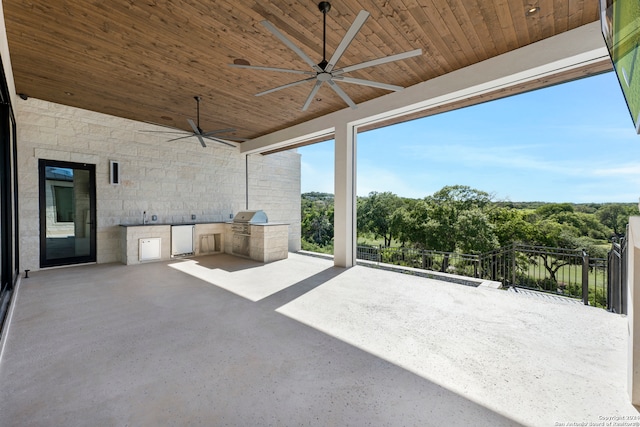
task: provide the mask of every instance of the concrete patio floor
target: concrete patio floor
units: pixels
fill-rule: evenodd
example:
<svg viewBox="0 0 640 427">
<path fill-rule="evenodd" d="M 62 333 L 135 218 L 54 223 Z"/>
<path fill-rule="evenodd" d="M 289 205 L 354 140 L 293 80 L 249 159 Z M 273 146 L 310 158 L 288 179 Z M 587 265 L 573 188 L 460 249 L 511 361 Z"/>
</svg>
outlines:
<svg viewBox="0 0 640 427">
<path fill-rule="evenodd" d="M 0 357 L 0 426 L 145 426 L 168 425 L 245 426 L 491 426 L 520 425 L 548 426 L 628 420 L 640 422 L 640 414 L 629 402 L 626 391 L 627 318 L 595 308 L 534 299 L 496 289 L 476 288 L 360 266 L 349 269 L 335 268 L 330 260 L 291 254 L 287 260 L 263 264 L 226 255 L 219 255 L 139 265 L 92 265 L 35 272 L 20 282 L 3 338 Z"/>
</svg>

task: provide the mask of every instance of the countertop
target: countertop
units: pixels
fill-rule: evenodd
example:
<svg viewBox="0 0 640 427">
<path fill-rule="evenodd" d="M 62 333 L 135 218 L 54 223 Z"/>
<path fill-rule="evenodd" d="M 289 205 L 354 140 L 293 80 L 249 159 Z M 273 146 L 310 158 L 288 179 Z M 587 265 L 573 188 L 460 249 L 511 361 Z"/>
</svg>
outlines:
<svg viewBox="0 0 640 427">
<path fill-rule="evenodd" d="M 222 221 L 217 222 L 213 221 L 209 221 L 207 222 L 184 223 L 158 223 L 136 224 L 120 224 L 121 227 L 136 227 L 159 226 L 177 226 L 186 225 L 184 226 L 203 224 L 222 224 L 227 223 Z"/>
<path fill-rule="evenodd" d="M 212 221 L 207 222 L 183 223 L 158 223 L 136 224 L 120 224 L 121 227 L 136 227 L 159 226 L 180 226 L 184 225 L 186 226 L 193 225 L 216 224 L 233 224 L 233 221 L 217 221 L 219 222 Z M 270 226 L 285 225 L 289 225 L 289 223 L 279 222 L 269 222 L 265 223 L 249 224 L 255 226 Z"/>
</svg>

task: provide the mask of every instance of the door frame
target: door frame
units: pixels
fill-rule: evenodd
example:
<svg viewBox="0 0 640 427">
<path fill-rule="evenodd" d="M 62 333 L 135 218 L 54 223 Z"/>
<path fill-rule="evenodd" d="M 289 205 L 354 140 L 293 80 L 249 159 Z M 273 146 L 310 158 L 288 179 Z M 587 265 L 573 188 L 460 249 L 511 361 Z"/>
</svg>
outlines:
<svg viewBox="0 0 640 427">
<path fill-rule="evenodd" d="M 78 163 L 44 159 L 39 159 L 38 167 L 39 169 L 39 209 L 40 231 L 39 235 L 40 243 L 40 268 L 87 263 L 96 262 L 96 178 L 95 174 L 96 164 Z M 89 248 L 89 253 L 88 255 L 51 259 L 47 259 L 46 254 L 46 175 L 45 173 L 46 167 L 55 167 L 84 170 L 89 172 L 90 223 Z"/>
</svg>

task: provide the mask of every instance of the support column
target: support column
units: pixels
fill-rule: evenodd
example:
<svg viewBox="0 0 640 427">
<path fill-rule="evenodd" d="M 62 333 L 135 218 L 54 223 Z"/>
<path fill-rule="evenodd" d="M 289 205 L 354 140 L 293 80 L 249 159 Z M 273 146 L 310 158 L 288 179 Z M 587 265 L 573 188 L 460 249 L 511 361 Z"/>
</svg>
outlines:
<svg viewBox="0 0 640 427">
<path fill-rule="evenodd" d="M 627 313 L 629 335 L 628 348 L 628 391 L 632 405 L 640 405 L 640 217 L 634 216 L 629 218 L 629 225 L 627 239 L 627 294 L 628 298 Z"/>
<path fill-rule="evenodd" d="M 353 125 L 346 123 L 336 124 L 335 133 L 335 145 L 334 154 L 335 158 L 334 187 L 334 265 L 340 267 L 351 267 L 355 265 L 356 253 L 356 233 L 357 229 L 356 222 L 356 130 Z"/>
</svg>

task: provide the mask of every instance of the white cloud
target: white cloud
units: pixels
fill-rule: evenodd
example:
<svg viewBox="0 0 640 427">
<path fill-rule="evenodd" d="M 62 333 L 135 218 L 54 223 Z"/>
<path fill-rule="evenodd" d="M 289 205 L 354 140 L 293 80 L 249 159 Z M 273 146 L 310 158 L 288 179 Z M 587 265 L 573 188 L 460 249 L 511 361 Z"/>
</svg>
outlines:
<svg viewBox="0 0 640 427">
<path fill-rule="evenodd" d="M 414 146 L 410 149 L 414 156 L 423 159 L 427 164 L 444 163 L 456 168 L 468 167 L 489 169 L 493 168 L 551 172 L 563 174 L 571 174 L 576 168 L 568 162 L 563 162 L 540 158 L 523 151 L 539 151 L 535 147 L 525 146 L 497 147 L 447 144 L 441 147 L 422 147 L 418 149 Z"/>
<path fill-rule="evenodd" d="M 640 179 L 640 161 L 635 163 L 630 163 L 622 164 L 607 168 L 600 168 L 592 170 L 592 174 L 597 176 L 620 177 L 626 177 Z"/>
</svg>

